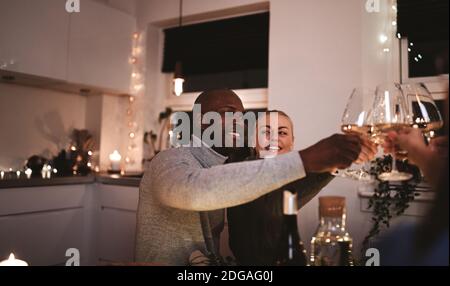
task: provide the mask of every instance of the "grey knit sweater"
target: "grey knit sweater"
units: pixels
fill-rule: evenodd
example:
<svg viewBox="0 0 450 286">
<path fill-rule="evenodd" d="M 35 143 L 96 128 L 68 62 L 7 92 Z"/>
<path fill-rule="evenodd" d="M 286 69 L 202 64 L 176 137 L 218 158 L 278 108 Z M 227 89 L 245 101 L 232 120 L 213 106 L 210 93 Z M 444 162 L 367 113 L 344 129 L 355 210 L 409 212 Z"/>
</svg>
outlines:
<svg viewBox="0 0 450 286">
<path fill-rule="evenodd" d="M 306 176 L 300 156 L 298 152 L 293 152 L 270 159 L 228 164 L 224 165 L 226 158 L 207 147 L 186 147 L 166 150 L 158 154 L 151 162 L 141 182 L 139 202 L 137 217 L 137 226 L 135 260 L 141 262 L 151 262 L 172 265 L 186 265 L 190 254 L 195 250 L 205 251 L 205 243 L 200 222 L 199 211 L 206 211 L 217 210 L 242 204 L 252 201 L 291 182 L 302 178 Z"/>
</svg>

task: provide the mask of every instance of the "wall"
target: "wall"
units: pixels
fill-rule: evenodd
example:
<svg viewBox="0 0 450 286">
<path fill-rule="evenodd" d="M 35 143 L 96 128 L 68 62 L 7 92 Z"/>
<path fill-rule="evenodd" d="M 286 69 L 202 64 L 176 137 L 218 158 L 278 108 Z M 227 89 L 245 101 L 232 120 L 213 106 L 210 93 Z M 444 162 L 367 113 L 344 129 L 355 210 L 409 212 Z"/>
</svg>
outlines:
<svg viewBox="0 0 450 286">
<path fill-rule="evenodd" d="M 270 28 L 269 75 L 269 107 L 284 110 L 292 117 L 295 127 L 297 149 L 304 148 L 333 133 L 339 132 L 341 116 L 348 98 L 353 88 L 363 84 L 373 86 L 377 83 L 395 79 L 395 41 L 388 42 L 391 53 L 382 53 L 383 47 L 379 42 L 379 36 L 381 32 L 389 33 L 388 20 L 390 1 L 382 0 L 380 13 L 370 14 L 364 9 L 365 1 L 357 0 L 338 1 L 334 0 L 271 0 L 270 5 L 271 21 Z M 361 214 L 360 201 L 357 194 L 358 184 L 352 181 L 337 178 L 322 191 L 321 195 L 341 195 L 347 198 L 349 232 L 355 237 L 355 251 L 357 252 L 361 242 L 370 227 L 370 216 Z M 153 53 L 162 40 L 162 36 L 156 32 L 161 23 L 169 23 L 178 16 L 178 1 L 174 0 L 166 1 L 138 0 L 138 22 L 140 27 L 146 27 L 147 23 L 152 30 L 147 36 Z M 186 0 L 183 15 L 190 18 L 214 11 L 222 11 L 253 4 L 264 3 L 264 1 L 224 1 Z M 309 241 L 318 223 L 318 201 L 316 197 L 299 213 L 299 225 L 305 243 L 309 248 Z M 160 62 L 153 54 L 154 60 L 148 62 L 147 70 L 152 72 L 148 79 L 146 101 L 161 104 L 161 87 L 165 84 L 160 72 Z M 158 110 L 158 106 L 153 105 L 153 110 Z M 154 88 L 160 92 L 151 91 Z"/>
<path fill-rule="evenodd" d="M 340 130 L 340 120 L 348 98 L 353 88 L 364 84 L 373 87 L 378 83 L 390 80 L 394 77 L 392 63 L 395 46 L 389 46 L 392 53 L 383 53 L 383 46 L 379 41 L 379 34 L 387 33 L 385 24 L 388 13 L 388 1 L 382 1 L 380 13 L 367 13 L 364 5 L 366 1 L 354 0 L 341 1 L 327 0 L 286 0 L 284 1 L 271 1 L 271 16 L 269 78 L 269 107 L 286 111 L 292 118 L 295 125 L 296 149 L 302 149 Z M 336 195 L 345 196 L 347 201 L 349 233 L 355 238 L 354 248 L 359 254 L 360 243 L 371 226 L 370 217 L 360 214 L 360 201 L 357 194 L 358 183 L 345 179 L 337 178 L 322 191 L 320 195 Z M 307 246 L 317 226 L 318 220 L 318 199 L 314 198 L 299 214 L 300 230 Z"/>
<path fill-rule="evenodd" d="M 79 95 L 52 91 L 48 90 L 7 84 L 0 84 L 0 128 L 1 132 L 0 147 L 0 169 L 6 170 L 9 168 L 18 169 L 22 167 L 25 160 L 35 154 L 39 154 L 49 157 L 55 154 L 69 142 L 69 138 L 72 128 L 85 128 L 86 98 Z"/>
<path fill-rule="evenodd" d="M 136 0 L 93 0 L 103 4 L 111 7 L 121 11 L 130 15 L 135 16 L 136 14 Z"/>
<path fill-rule="evenodd" d="M 0 128 L 1 132 L 0 147 L 0 170 L 7 170 L 11 168 L 15 170 L 21 169 L 26 159 L 33 155 L 41 155 L 47 158 L 57 155 L 58 151 L 64 148 L 68 148 L 71 133 L 73 129 L 88 129 L 93 136 L 97 147 L 100 151 L 98 155 L 101 170 L 106 171 L 109 167 L 109 154 L 118 149 L 121 154 L 125 154 L 126 148 L 126 122 L 125 118 L 127 102 L 125 97 L 106 95 L 100 95 L 84 96 L 44 89 L 6 84 L 0 84 Z"/>
</svg>

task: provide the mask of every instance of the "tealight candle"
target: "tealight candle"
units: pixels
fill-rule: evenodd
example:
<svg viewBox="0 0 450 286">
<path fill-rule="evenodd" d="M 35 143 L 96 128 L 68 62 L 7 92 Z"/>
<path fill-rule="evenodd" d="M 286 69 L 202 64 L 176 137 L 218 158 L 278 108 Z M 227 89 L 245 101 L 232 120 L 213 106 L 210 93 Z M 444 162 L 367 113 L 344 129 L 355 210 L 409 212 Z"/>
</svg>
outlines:
<svg viewBox="0 0 450 286">
<path fill-rule="evenodd" d="M 29 168 L 27 169 L 26 169 L 24 173 L 26 174 L 27 179 L 30 179 L 32 174 L 32 170 Z"/>
<path fill-rule="evenodd" d="M 0 178 L 3 180 L 5 173 L 6 172 L 2 171 L 0 173 Z"/>
<path fill-rule="evenodd" d="M 111 170 L 114 171 L 120 171 L 121 167 L 121 161 L 122 157 L 118 151 L 116 150 L 114 150 L 113 153 L 110 154 L 109 157 L 111 164 Z"/>
<path fill-rule="evenodd" d="M 9 257 L 9 259 L 5 260 L 0 262 L 0 266 L 29 266 L 27 265 L 29 264 L 22 260 L 16 259 L 13 253 L 11 253 Z"/>
<path fill-rule="evenodd" d="M 44 164 L 44 165 L 41 171 L 41 175 L 44 180 L 46 178 L 47 164 Z"/>
</svg>

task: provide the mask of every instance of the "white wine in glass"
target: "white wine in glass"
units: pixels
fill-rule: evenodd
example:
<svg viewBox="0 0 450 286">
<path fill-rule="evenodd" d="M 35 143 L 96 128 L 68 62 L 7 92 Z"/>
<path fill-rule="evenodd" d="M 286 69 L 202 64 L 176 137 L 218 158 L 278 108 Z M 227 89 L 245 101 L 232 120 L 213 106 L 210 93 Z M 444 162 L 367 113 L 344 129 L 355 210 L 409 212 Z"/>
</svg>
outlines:
<svg viewBox="0 0 450 286">
<path fill-rule="evenodd" d="M 355 88 L 352 92 L 347 104 L 341 120 L 341 132 L 348 134 L 355 134 L 372 139 L 374 127 L 367 121 L 370 115 L 375 93 L 373 90 L 362 88 Z M 368 171 L 362 166 L 353 165 L 355 166 L 343 170 L 340 174 L 338 170 L 337 175 L 341 174 L 342 177 L 352 178 L 353 179 L 363 181 L 370 181 L 372 179 Z"/>
<path fill-rule="evenodd" d="M 402 85 L 403 93 L 405 94 L 410 112 L 410 116 L 412 120 L 412 127 L 420 129 L 426 138 L 428 142 L 435 137 L 437 131 L 443 127 L 444 123 L 441 115 L 431 95 L 431 94 L 423 83 L 411 83 Z"/>
<path fill-rule="evenodd" d="M 398 132 L 405 128 L 409 128 L 412 122 L 406 100 L 401 88 L 400 84 L 393 83 L 377 85 L 374 104 L 372 109 L 371 120 L 376 134 L 386 137 L 390 131 L 394 131 Z M 395 153 L 392 156 L 392 167 L 390 172 L 385 172 L 379 175 L 379 179 L 383 181 L 403 181 L 410 180 L 413 176 L 411 173 L 397 171 L 396 158 Z M 396 152 L 405 153 L 397 149 Z"/>
</svg>

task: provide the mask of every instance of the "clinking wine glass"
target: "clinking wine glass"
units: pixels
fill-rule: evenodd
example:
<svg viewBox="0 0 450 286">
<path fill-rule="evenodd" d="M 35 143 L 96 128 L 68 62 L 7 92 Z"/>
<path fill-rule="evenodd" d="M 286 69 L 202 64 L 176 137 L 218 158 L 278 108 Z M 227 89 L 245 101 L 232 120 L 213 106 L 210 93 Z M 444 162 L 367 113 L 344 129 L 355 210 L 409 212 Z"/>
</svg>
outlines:
<svg viewBox="0 0 450 286">
<path fill-rule="evenodd" d="M 400 84 L 397 83 L 381 84 L 376 88 L 374 104 L 372 110 L 371 119 L 374 129 L 374 133 L 379 137 L 386 137 L 389 132 L 394 131 L 398 132 L 405 128 L 409 128 L 412 122 L 406 100 L 401 88 Z M 412 174 L 398 171 L 396 163 L 396 153 L 405 155 L 405 152 L 396 148 L 392 155 L 392 166 L 391 171 L 380 174 L 379 179 L 383 181 L 403 181 L 410 180 L 413 176 Z"/>
<path fill-rule="evenodd" d="M 412 127 L 415 128 L 420 129 L 426 138 L 428 143 L 435 137 L 437 131 L 443 127 L 444 123 L 441 115 L 431 95 L 431 94 L 423 83 L 410 83 L 402 85 L 403 93 L 405 94 L 412 121 Z"/>
<path fill-rule="evenodd" d="M 373 132 L 374 128 L 369 121 L 375 93 L 374 90 L 363 88 L 355 88 L 351 93 L 341 120 L 341 131 L 347 134 L 356 134 L 367 138 L 376 143 L 377 137 Z M 372 179 L 366 167 L 368 166 L 355 164 L 353 166 L 342 171 L 338 171 L 335 175 L 362 181 L 371 181 Z"/>
</svg>

